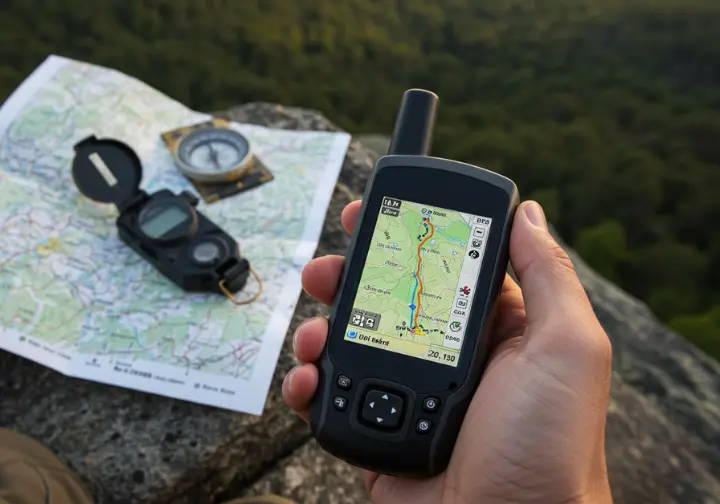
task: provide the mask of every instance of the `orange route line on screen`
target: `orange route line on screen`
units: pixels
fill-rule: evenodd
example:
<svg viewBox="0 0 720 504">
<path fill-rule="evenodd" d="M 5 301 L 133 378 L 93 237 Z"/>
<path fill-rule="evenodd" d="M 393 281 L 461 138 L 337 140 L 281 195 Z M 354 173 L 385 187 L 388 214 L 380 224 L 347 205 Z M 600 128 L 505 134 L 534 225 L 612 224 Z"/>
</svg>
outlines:
<svg viewBox="0 0 720 504">
<path fill-rule="evenodd" d="M 414 325 L 413 330 L 417 331 L 418 325 L 418 319 L 420 311 L 421 297 L 421 293 L 423 290 L 423 284 L 420 275 L 421 264 L 422 262 L 421 249 L 426 242 L 434 235 L 434 227 L 428 218 L 425 218 L 425 222 L 429 225 L 431 230 L 427 237 L 422 241 L 418 247 L 418 265 L 416 275 L 419 285 L 417 296 L 417 311 L 416 311 L 413 323 Z"/>
</svg>

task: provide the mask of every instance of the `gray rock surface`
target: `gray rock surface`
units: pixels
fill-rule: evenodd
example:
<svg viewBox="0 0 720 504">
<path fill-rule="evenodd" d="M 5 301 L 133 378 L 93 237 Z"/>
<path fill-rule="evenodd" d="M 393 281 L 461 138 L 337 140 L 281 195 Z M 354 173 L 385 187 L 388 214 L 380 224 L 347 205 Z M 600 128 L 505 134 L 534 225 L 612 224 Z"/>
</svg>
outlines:
<svg viewBox="0 0 720 504">
<path fill-rule="evenodd" d="M 614 378 L 607 428 L 607 450 L 611 484 L 616 502 L 699 503 L 720 503 L 720 365 L 688 342 L 661 324 L 645 305 L 602 278 L 589 268 L 573 251 L 568 250 L 599 319 L 612 341 Z"/>
<path fill-rule="evenodd" d="M 309 504 L 370 504 L 369 496 L 365 488 L 360 471 L 323 451 L 315 441 L 311 440 L 287 458 L 280 461 L 277 467 L 242 492 L 240 497 L 251 497 L 270 494 L 281 495 L 298 503 Z"/>
<path fill-rule="evenodd" d="M 281 379 L 293 364 L 287 337 L 263 417 L 259 418 L 65 377 L 17 357 L 0 352 L 0 426 L 14 427 L 44 442 L 80 473 L 95 492 L 97 503 L 208 503 L 242 495 L 254 495 L 271 491 L 308 503 L 367 503 L 360 480 L 348 466 L 323 453 L 310 439 L 308 428 L 283 406 L 280 394 Z M 570 251 L 597 313 L 614 345 L 614 375 L 611 405 L 608 414 L 608 463 L 616 503 L 720 503 L 720 365 L 662 326 L 642 304 L 599 277 Z M 343 206 L 361 194 L 376 156 L 355 141 L 351 145 L 326 220 L 318 255 L 344 253 L 349 241 L 338 221 Z M 218 114 L 239 121 L 292 129 L 338 129 L 319 113 L 255 102 Z M 296 311 L 290 332 L 307 316 L 326 313 L 326 309 L 303 295 Z"/>
<path fill-rule="evenodd" d="M 377 155 L 381 156 L 387 153 L 390 143 L 390 138 L 384 135 L 372 134 L 360 134 L 353 137 L 366 148 Z"/>
</svg>

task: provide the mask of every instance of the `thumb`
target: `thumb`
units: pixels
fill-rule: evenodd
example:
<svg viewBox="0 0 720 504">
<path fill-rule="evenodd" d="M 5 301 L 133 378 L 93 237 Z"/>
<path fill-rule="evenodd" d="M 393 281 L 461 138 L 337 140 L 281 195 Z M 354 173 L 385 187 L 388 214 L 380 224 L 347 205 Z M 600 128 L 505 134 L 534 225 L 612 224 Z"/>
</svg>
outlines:
<svg viewBox="0 0 720 504">
<path fill-rule="evenodd" d="M 540 205 L 533 201 L 526 201 L 520 205 L 515 215 L 510 241 L 510 260 L 514 271 L 519 281 L 524 299 L 528 326 L 534 328 L 560 329 L 576 322 L 585 322 L 596 319 L 593 310 L 568 255 L 549 233 L 546 218 Z"/>
</svg>

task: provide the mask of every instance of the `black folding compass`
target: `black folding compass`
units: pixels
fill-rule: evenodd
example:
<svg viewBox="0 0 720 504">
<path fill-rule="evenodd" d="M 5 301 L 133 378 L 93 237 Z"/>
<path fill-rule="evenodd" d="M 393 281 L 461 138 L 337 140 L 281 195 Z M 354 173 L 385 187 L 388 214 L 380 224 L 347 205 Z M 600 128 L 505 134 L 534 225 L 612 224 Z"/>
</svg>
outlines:
<svg viewBox="0 0 720 504">
<path fill-rule="evenodd" d="M 236 240 L 195 208 L 199 199 L 187 190 L 178 195 L 166 189 L 151 194 L 141 191 L 142 165 L 136 153 L 126 144 L 113 139 L 101 139 L 91 136 L 75 145 L 75 156 L 72 167 L 73 180 L 82 194 L 95 201 L 114 204 L 120 212 L 116 222 L 120 238 L 137 253 L 182 289 L 191 292 L 214 292 L 223 293 L 235 301 L 231 294 L 238 291 L 246 284 L 249 273 L 255 276 L 247 259 L 241 257 Z"/>
</svg>

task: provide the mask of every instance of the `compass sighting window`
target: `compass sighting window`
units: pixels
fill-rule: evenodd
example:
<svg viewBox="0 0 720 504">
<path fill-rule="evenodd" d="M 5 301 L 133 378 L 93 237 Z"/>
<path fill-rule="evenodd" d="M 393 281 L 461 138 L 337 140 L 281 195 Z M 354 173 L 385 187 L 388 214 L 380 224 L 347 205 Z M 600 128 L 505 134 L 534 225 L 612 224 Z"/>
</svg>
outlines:
<svg viewBox="0 0 720 504">
<path fill-rule="evenodd" d="M 160 208 L 145 215 L 140 224 L 141 229 L 145 235 L 151 238 L 160 238 L 172 229 L 182 224 L 190 219 L 190 215 L 180 207 L 176 205 L 169 205 Z"/>
</svg>

